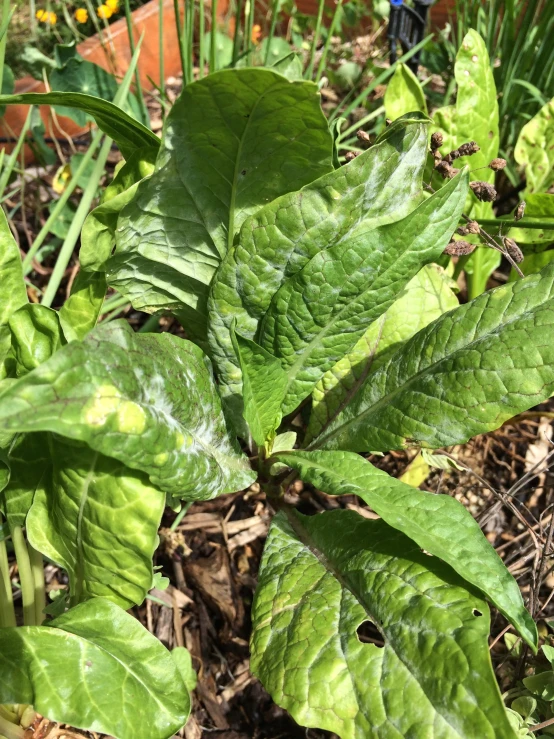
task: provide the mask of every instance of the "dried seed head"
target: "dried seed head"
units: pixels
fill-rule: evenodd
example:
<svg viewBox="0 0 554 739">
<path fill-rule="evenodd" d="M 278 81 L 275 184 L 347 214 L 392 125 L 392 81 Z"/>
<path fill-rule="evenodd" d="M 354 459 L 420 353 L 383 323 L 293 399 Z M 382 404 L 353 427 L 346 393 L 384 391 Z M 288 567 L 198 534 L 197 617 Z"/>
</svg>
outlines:
<svg viewBox="0 0 554 739">
<path fill-rule="evenodd" d="M 493 202 L 497 198 L 497 193 L 494 187 L 490 184 L 486 182 L 478 181 L 474 181 L 469 183 L 472 190 L 478 199 L 484 202 Z"/>
<path fill-rule="evenodd" d="M 441 147 L 443 143 L 443 134 L 438 131 L 433 133 L 431 137 L 431 151 L 435 151 Z"/>
<path fill-rule="evenodd" d="M 515 211 L 514 216 L 514 221 L 518 221 L 522 219 L 524 215 L 526 206 L 526 202 L 522 200 L 518 205 Z"/>
<path fill-rule="evenodd" d="M 350 151 L 345 154 L 345 160 L 346 162 L 350 162 L 358 156 L 359 156 L 360 152 L 359 152 Z"/>
<path fill-rule="evenodd" d="M 471 141 L 461 145 L 457 150 L 458 154 L 457 153 L 457 157 L 470 156 L 478 152 L 480 149 L 479 145 L 475 141 Z M 456 156 L 452 158 L 457 158 Z"/>
<path fill-rule="evenodd" d="M 488 167 L 494 171 L 498 171 L 502 170 L 506 167 L 507 163 L 506 159 L 500 158 L 494 158 L 490 163 Z"/>
<path fill-rule="evenodd" d="M 472 220 L 467 223 L 466 228 L 466 233 L 471 234 L 475 234 L 475 235 L 480 233 L 480 227 L 477 221 Z"/>
<path fill-rule="evenodd" d="M 439 150 L 435 150 L 431 152 L 433 156 L 435 164 L 435 168 L 437 164 L 442 160 L 442 156 Z"/>
<path fill-rule="evenodd" d="M 361 142 L 367 144 L 371 143 L 371 140 L 369 134 L 361 129 L 359 129 L 356 133 L 357 139 Z"/>
<path fill-rule="evenodd" d="M 437 163 L 435 167 L 436 171 L 445 179 L 452 179 L 460 170 L 452 167 L 449 163 L 443 160 Z"/>
<path fill-rule="evenodd" d="M 508 253 L 517 264 L 523 261 L 524 256 L 521 250 L 517 244 L 513 239 L 507 237 L 503 237 L 503 243 L 505 248 Z"/>
<path fill-rule="evenodd" d="M 451 241 L 444 250 L 444 253 L 451 256 L 464 256 L 472 253 L 476 249 L 476 245 L 463 240 L 459 240 L 455 241 Z"/>
<path fill-rule="evenodd" d="M 467 235 L 468 233 L 467 228 L 463 227 L 458 227 L 456 231 L 459 235 Z"/>
<path fill-rule="evenodd" d="M 392 123 L 392 119 L 387 118 L 385 121 L 387 127 L 391 125 Z"/>
</svg>

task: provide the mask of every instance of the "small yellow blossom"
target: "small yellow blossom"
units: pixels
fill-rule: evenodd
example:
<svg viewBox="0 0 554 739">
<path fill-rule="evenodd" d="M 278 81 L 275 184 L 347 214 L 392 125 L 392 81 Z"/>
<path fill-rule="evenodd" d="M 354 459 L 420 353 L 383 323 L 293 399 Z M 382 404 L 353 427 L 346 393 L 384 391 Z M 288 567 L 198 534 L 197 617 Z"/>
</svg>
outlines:
<svg viewBox="0 0 554 739">
<path fill-rule="evenodd" d="M 112 16 L 113 12 L 111 8 L 107 5 L 103 4 L 98 7 L 97 12 L 98 17 L 102 19 L 108 19 Z"/>
<path fill-rule="evenodd" d="M 43 23 L 51 25 L 55 25 L 57 21 L 57 15 L 53 12 L 49 12 L 45 10 L 37 10 L 35 15 L 38 20 Z"/>
<path fill-rule="evenodd" d="M 253 25 L 252 30 L 251 39 L 254 44 L 258 44 L 262 36 L 262 32 L 260 24 L 257 24 Z"/>
<path fill-rule="evenodd" d="M 87 23 L 88 19 L 88 12 L 86 8 L 78 8 L 75 12 L 74 16 L 76 21 L 81 24 Z"/>
<path fill-rule="evenodd" d="M 117 13 L 119 9 L 119 0 L 105 0 L 105 4 L 112 12 L 113 13 Z"/>
</svg>

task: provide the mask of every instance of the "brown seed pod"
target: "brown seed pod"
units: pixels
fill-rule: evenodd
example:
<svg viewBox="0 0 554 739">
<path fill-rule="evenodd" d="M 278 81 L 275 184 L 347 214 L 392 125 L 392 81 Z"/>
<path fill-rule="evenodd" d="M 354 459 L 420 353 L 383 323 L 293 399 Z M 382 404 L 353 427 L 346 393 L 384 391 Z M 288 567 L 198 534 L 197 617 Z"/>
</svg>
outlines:
<svg viewBox="0 0 554 739">
<path fill-rule="evenodd" d="M 468 233 L 468 232 L 467 228 L 463 227 L 458 227 L 456 231 L 459 235 L 467 235 Z"/>
<path fill-rule="evenodd" d="M 392 119 L 387 118 L 385 121 L 387 127 L 391 125 L 392 123 Z"/>
<path fill-rule="evenodd" d="M 513 239 L 507 237 L 503 237 L 503 243 L 505 248 L 508 253 L 517 264 L 523 261 L 524 257 L 523 253 L 517 244 Z"/>
<path fill-rule="evenodd" d="M 435 151 L 441 147 L 443 143 L 443 134 L 438 131 L 433 133 L 431 137 L 431 151 Z"/>
<path fill-rule="evenodd" d="M 476 245 L 463 240 L 459 240 L 455 241 L 451 241 L 444 250 L 444 254 L 452 256 L 463 256 L 471 254 L 476 248 Z"/>
<path fill-rule="evenodd" d="M 514 216 L 514 221 L 518 221 L 522 219 L 524 215 L 526 206 L 526 202 L 522 200 L 523 201 L 520 201 L 515 211 Z"/>
<path fill-rule="evenodd" d="M 474 181 L 470 183 L 470 187 L 478 199 L 484 202 L 493 202 L 497 198 L 497 193 L 494 187 L 490 184 L 486 182 L 480 181 Z"/>
<path fill-rule="evenodd" d="M 466 233 L 470 234 L 474 234 L 476 235 L 480 233 L 480 227 L 477 221 L 472 220 L 467 223 L 466 228 Z"/>
<path fill-rule="evenodd" d="M 457 149 L 450 152 L 449 157 L 451 161 L 464 156 L 470 156 L 481 149 L 475 141 L 471 141 L 463 144 Z"/>
<path fill-rule="evenodd" d="M 506 167 L 507 163 L 506 159 L 500 158 L 495 158 L 491 162 L 490 161 L 489 168 L 494 171 L 498 171 L 502 170 Z"/>
<path fill-rule="evenodd" d="M 361 142 L 365 144 L 370 144 L 371 140 L 369 134 L 360 128 L 356 133 L 357 139 Z"/>
<path fill-rule="evenodd" d="M 359 157 L 360 152 L 348 151 L 345 155 L 345 160 L 346 162 L 350 162 L 356 158 L 358 155 Z"/>
<path fill-rule="evenodd" d="M 435 168 L 437 164 L 441 161 L 442 161 L 442 156 L 439 150 L 435 150 L 431 152 L 433 156 L 435 164 Z"/>
<path fill-rule="evenodd" d="M 453 167 L 446 161 L 442 160 L 435 165 L 436 170 L 443 178 L 448 179 L 452 179 L 460 170 Z"/>
</svg>

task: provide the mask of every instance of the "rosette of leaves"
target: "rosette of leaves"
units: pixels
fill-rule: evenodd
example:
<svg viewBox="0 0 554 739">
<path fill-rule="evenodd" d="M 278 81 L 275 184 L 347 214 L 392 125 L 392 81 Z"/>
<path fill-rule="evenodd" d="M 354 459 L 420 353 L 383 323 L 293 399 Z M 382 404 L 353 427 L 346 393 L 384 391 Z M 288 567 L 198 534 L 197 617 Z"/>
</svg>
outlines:
<svg viewBox="0 0 554 739">
<path fill-rule="evenodd" d="M 13 288 L 0 301 L 0 331 L 3 371 L 0 400 L 2 506 L 9 528 L 25 525 L 29 544 L 69 572 L 71 608 L 53 621 L 0 631 L 8 679 L 0 682 L 0 702 L 27 702 L 53 718 L 121 737 L 141 736 L 127 710 L 114 714 L 106 696 L 136 710 L 154 739 L 169 737 L 187 717 L 190 681 L 183 653 L 169 655 L 122 609 L 142 600 L 152 581 L 151 558 L 163 502 L 201 500 L 244 489 L 258 478 L 278 512 L 270 528 L 253 609 L 252 667 L 272 696 L 302 724 L 335 732 L 343 739 L 374 737 L 514 738 L 491 667 L 488 645 L 490 601 L 535 651 L 538 634 L 515 581 L 466 509 L 452 497 L 423 492 L 378 470 L 361 456 L 366 452 L 459 444 L 546 399 L 554 392 L 554 266 L 484 294 L 460 307 L 446 273 L 434 266 L 456 229 L 469 191 L 466 169 L 428 198 L 423 191 L 429 120 L 417 112 L 399 117 L 368 150 L 347 165 L 332 169 L 332 143 L 312 83 L 289 80 L 272 70 L 224 70 L 186 88 L 171 115 L 153 173 L 131 161 L 113 194 L 123 208 L 107 198 L 88 226 L 104 244 L 61 311 L 27 304 L 18 252 L 6 224 L 0 235 L 2 281 Z M 196 343 L 170 334 L 136 334 L 122 320 L 93 327 L 99 311 L 97 289 L 104 274 L 141 308 L 174 311 Z M 287 483 L 296 476 L 329 495 L 357 495 L 380 517 L 376 522 L 344 509 L 303 517 L 284 501 Z M 69 677 L 86 679 L 89 661 L 99 675 L 110 674 L 119 691 L 63 699 Z M 37 686 L 37 664 L 47 667 L 57 679 Z M 361 641 L 369 628 L 373 644 Z"/>
</svg>

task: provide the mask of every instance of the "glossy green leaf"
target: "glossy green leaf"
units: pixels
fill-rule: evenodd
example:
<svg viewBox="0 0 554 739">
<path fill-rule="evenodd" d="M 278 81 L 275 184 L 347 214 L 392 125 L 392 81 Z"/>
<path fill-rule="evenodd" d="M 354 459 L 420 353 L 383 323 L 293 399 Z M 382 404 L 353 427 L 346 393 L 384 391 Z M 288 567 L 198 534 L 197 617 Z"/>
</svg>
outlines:
<svg viewBox="0 0 554 739">
<path fill-rule="evenodd" d="M 392 305 L 398 295 L 424 265 L 439 258 L 457 227 L 468 191 L 468 174 L 465 170 L 403 219 L 368 231 L 365 226 L 349 235 L 348 243 L 340 243 L 318 253 L 298 272 L 287 280 L 274 296 L 260 327 L 260 344 L 278 358 L 287 372 L 288 384 L 283 407 L 284 414 L 293 411 L 312 390 L 323 374 L 352 349 L 370 325 Z"/>
<path fill-rule="evenodd" d="M 238 334 L 233 334 L 234 343 L 241 369 L 243 381 L 244 417 L 253 438 L 257 445 L 262 446 L 273 437 L 282 417 L 281 408 L 287 384 L 287 377 L 278 359 L 251 340 L 245 338 Z"/>
<path fill-rule="evenodd" d="M 183 313 L 181 320 L 200 323 L 199 333 L 205 333 L 206 305 L 209 284 L 216 269 L 232 244 L 236 233 L 246 218 L 267 203 L 283 194 L 299 188 L 332 169 L 332 141 L 321 108 L 316 85 L 307 81 L 290 82 L 281 75 L 266 69 L 226 69 L 186 86 L 167 117 L 163 143 L 154 174 L 140 186 L 132 202 L 124 210 L 118 223 L 116 252 L 109 262 L 109 283 L 130 299 L 136 309 L 152 312 L 163 309 Z"/>
<path fill-rule="evenodd" d="M 243 489 L 255 480 L 247 461 L 229 437 L 208 360 L 196 345 L 170 334 L 136 334 L 124 320 L 101 325 L 82 342 L 72 342 L 31 373 L 9 387 L 0 397 L 0 429 L 8 431 L 52 431 L 68 438 L 86 442 L 93 449 L 148 474 L 152 483 L 163 491 L 184 499 L 209 499 L 219 494 Z"/>
<path fill-rule="evenodd" d="M 386 312 L 369 327 L 350 352 L 325 373 L 316 385 L 312 394 L 312 408 L 307 432 L 306 443 L 318 435 L 329 422 L 348 404 L 370 372 L 374 372 L 402 343 L 445 312 L 458 306 L 458 299 L 449 285 L 449 279 L 441 268 L 435 265 L 427 265 L 408 284 L 404 291 Z"/>
<path fill-rule="evenodd" d="M 464 442 L 475 435 L 496 429 L 506 420 L 547 399 L 554 391 L 554 263 L 541 272 L 490 291 L 442 316 L 407 341 L 362 387 L 352 401 L 313 444 L 317 447 L 355 451 L 401 449 L 416 444 L 434 449 Z"/>
<path fill-rule="evenodd" d="M 474 737 L 481 739 L 514 739 L 491 665 L 488 646 L 489 620 L 488 605 L 439 559 L 426 555 L 415 543 L 380 520 L 368 521 L 354 512 L 340 510 L 307 518 L 292 512 L 288 521 L 281 512 L 274 518 L 264 552 L 254 604 L 251 668 L 276 702 L 290 712 L 300 724 L 332 731 L 344 739 L 356 739 L 401 737 L 455 739 Z M 385 646 L 361 642 L 357 635 L 358 626 L 370 620 L 380 634 Z"/>
<path fill-rule="evenodd" d="M 387 86 L 384 99 L 385 110 L 387 118 L 394 120 L 405 114 L 417 111 L 427 114 L 427 107 L 423 89 L 417 78 L 408 66 L 404 64 L 400 64 L 396 68 Z"/>
<path fill-rule="evenodd" d="M 114 251 L 117 222 L 121 211 L 135 196 L 139 183 L 153 172 L 158 149 L 153 147 L 143 147 L 135 151 L 127 160 L 103 194 L 102 203 L 89 213 L 83 225 L 79 258 L 83 270 L 105 272 L 106 263 Z"/>
<path fill-rule="evenodd" d="M 37 711 L 51 719 L 80 728 L 108 734 L 116 739 L 138 739 L 147 730 L 148 739 L 168 739 L 185 724 L 190 711 L 190 697 L 174 659 L 164 646 L 133 617 L 109 601 L 100 598 L 83 603 L 46 625 L 0 629 L 0 702 L 32 704 Z"/>
<path fill-rule="evenodd" d="M 536 650 L 538 637 L 535 623 L 525 608 L 518 585 L 482 532 L 477 523 L 463 505 L 447 494 L 441 495 L 421 491 L 392 477 L 356 454 L 341 451 L 327 452 L 292 451 L 279 454 L 278 459 L 298 471 L 303 481 L 310 483 L 325 493 L 336 495 L 355 494 L 364 500 L 386 523 L 415 541 L 422 549 L 446 562 L 465 580 L 479 589 L 506 617 L 515 626 L 526 641 Z"/>
<path fill-rule="evenodd" d="M 92 116 L 101 130 L 114 140 L 125 158 L 131 155 L 135 149 L 147 146 L 159 147 L 160 141 L 150 130 L 126 113 L 115 104 L 87 94 L 70 92 L 50 92 L 48 93 L 26 93 L 0 96 L 0 105 L 59 105 L 66 106 L 83 111 Z"/>
<path fill-rule="evenodd" d="M 33 547 L 66 570 L 69 575 L 71 599 L 75 604 L 93 597 L 104 596 L 125 609 L 142 602 L 152 585 L 153 571 L 152 557 L 158 544 L 158 529 L 165 504 L 165 495 L 150 484 L 146 476 L 127 467 L 121 462 L 104 456 L 79 443 L 65 443 L 52 436 L 49 440 L 51 465 L 36 493 L 26 521 L 28 539 Z"/>
<path fill-rule="evenodd" d="M 176 647 L 171 651 L 171 655 L 180 673 L 184 683 L 188 691 L 191 692 L 196 688 L 197 682 L 197 675 L 193 667 L 191 655 L 189 651 L 183 647 Z"/>
<path fill-rule="evenodd" d="M 411 123 L 401 120 L 388 127 L 383 136 L 374 146 L 350 163 L 324 176 L 299 191 L 282 197 L 271 203 L 245 222 L 241 230 L 238 244 L 229 253 L 216 275 L 210 296 L 210 350 L 216 361 L 223 392 L 233 410 L 234 421 L 241 416 L 240 405 L 241 376 L 230 337 L 231 324 L 236 318 L 238 331 L 248 338 L 254 338 L 274 295 L 285 281 L 297 273 L 320 251 L 339 244 L 347 244 L 352 232 L 372 229 L 402 218 L 414 208 L 421 197 L 421 186 L 427 146 L 426 127 L 424 123 Z"/>
<path fill-rule="evenodd" d="M 26 304 L 13 313 L 8 321 L 11 334 L 12 351 L 15 361 L 15 376 L 20 377 L 30 372 L 48 359 L 66 343 L 60 324 L 57 312 L 40 304 Z"/>
<path fill-rule="evenodd" d="M 7 465 L 9 472 L 9 480 L 0 495 L 0 503 L 2 512 L 8 522 L 10 529 L 24 526 L 27 514 L 31 506 L 36 491 L 48 470 L 50 463 L 48 441 L 46 434 L 17 435 L 7 451 Z"/>
<path fill-rule="evenodd" d="M 554 99 L 546 103 L 536 115 L 522 129 L 516 144 L 514 155 L 517 162 L 525 168 L 526 188 L 526 193 L 535 193 L 546 192 L 554 183 Z"/>
<path fill-rule="evenodd" d="M 291 81 L 300 80 L 303 78 L 303 65 L 301 57 L 298 53 L 290 52 L 271 65 L 273 70 L 278 72 Z"/>
<path fill-rule="evenodd" d="M 81 268 L 72 286 L 70 297 L 65 301 L 59 312 L 59 321 L 67 341 L 81 340 L 95 327 L 102 309 L 106 292 L 106 280 L 103 272 L 85 272 Z"/>
<path fill-rule="evenodd" d="M 27 294 L 23 276 L 22 262 L 19 248 L 12 234 L 3 209 L 0 207 L 0 280 L 2 287 L 0 291 L 0 326 L 7 324 L 10 315 L 16 310 L 28 302 Z"/>
</svg>

